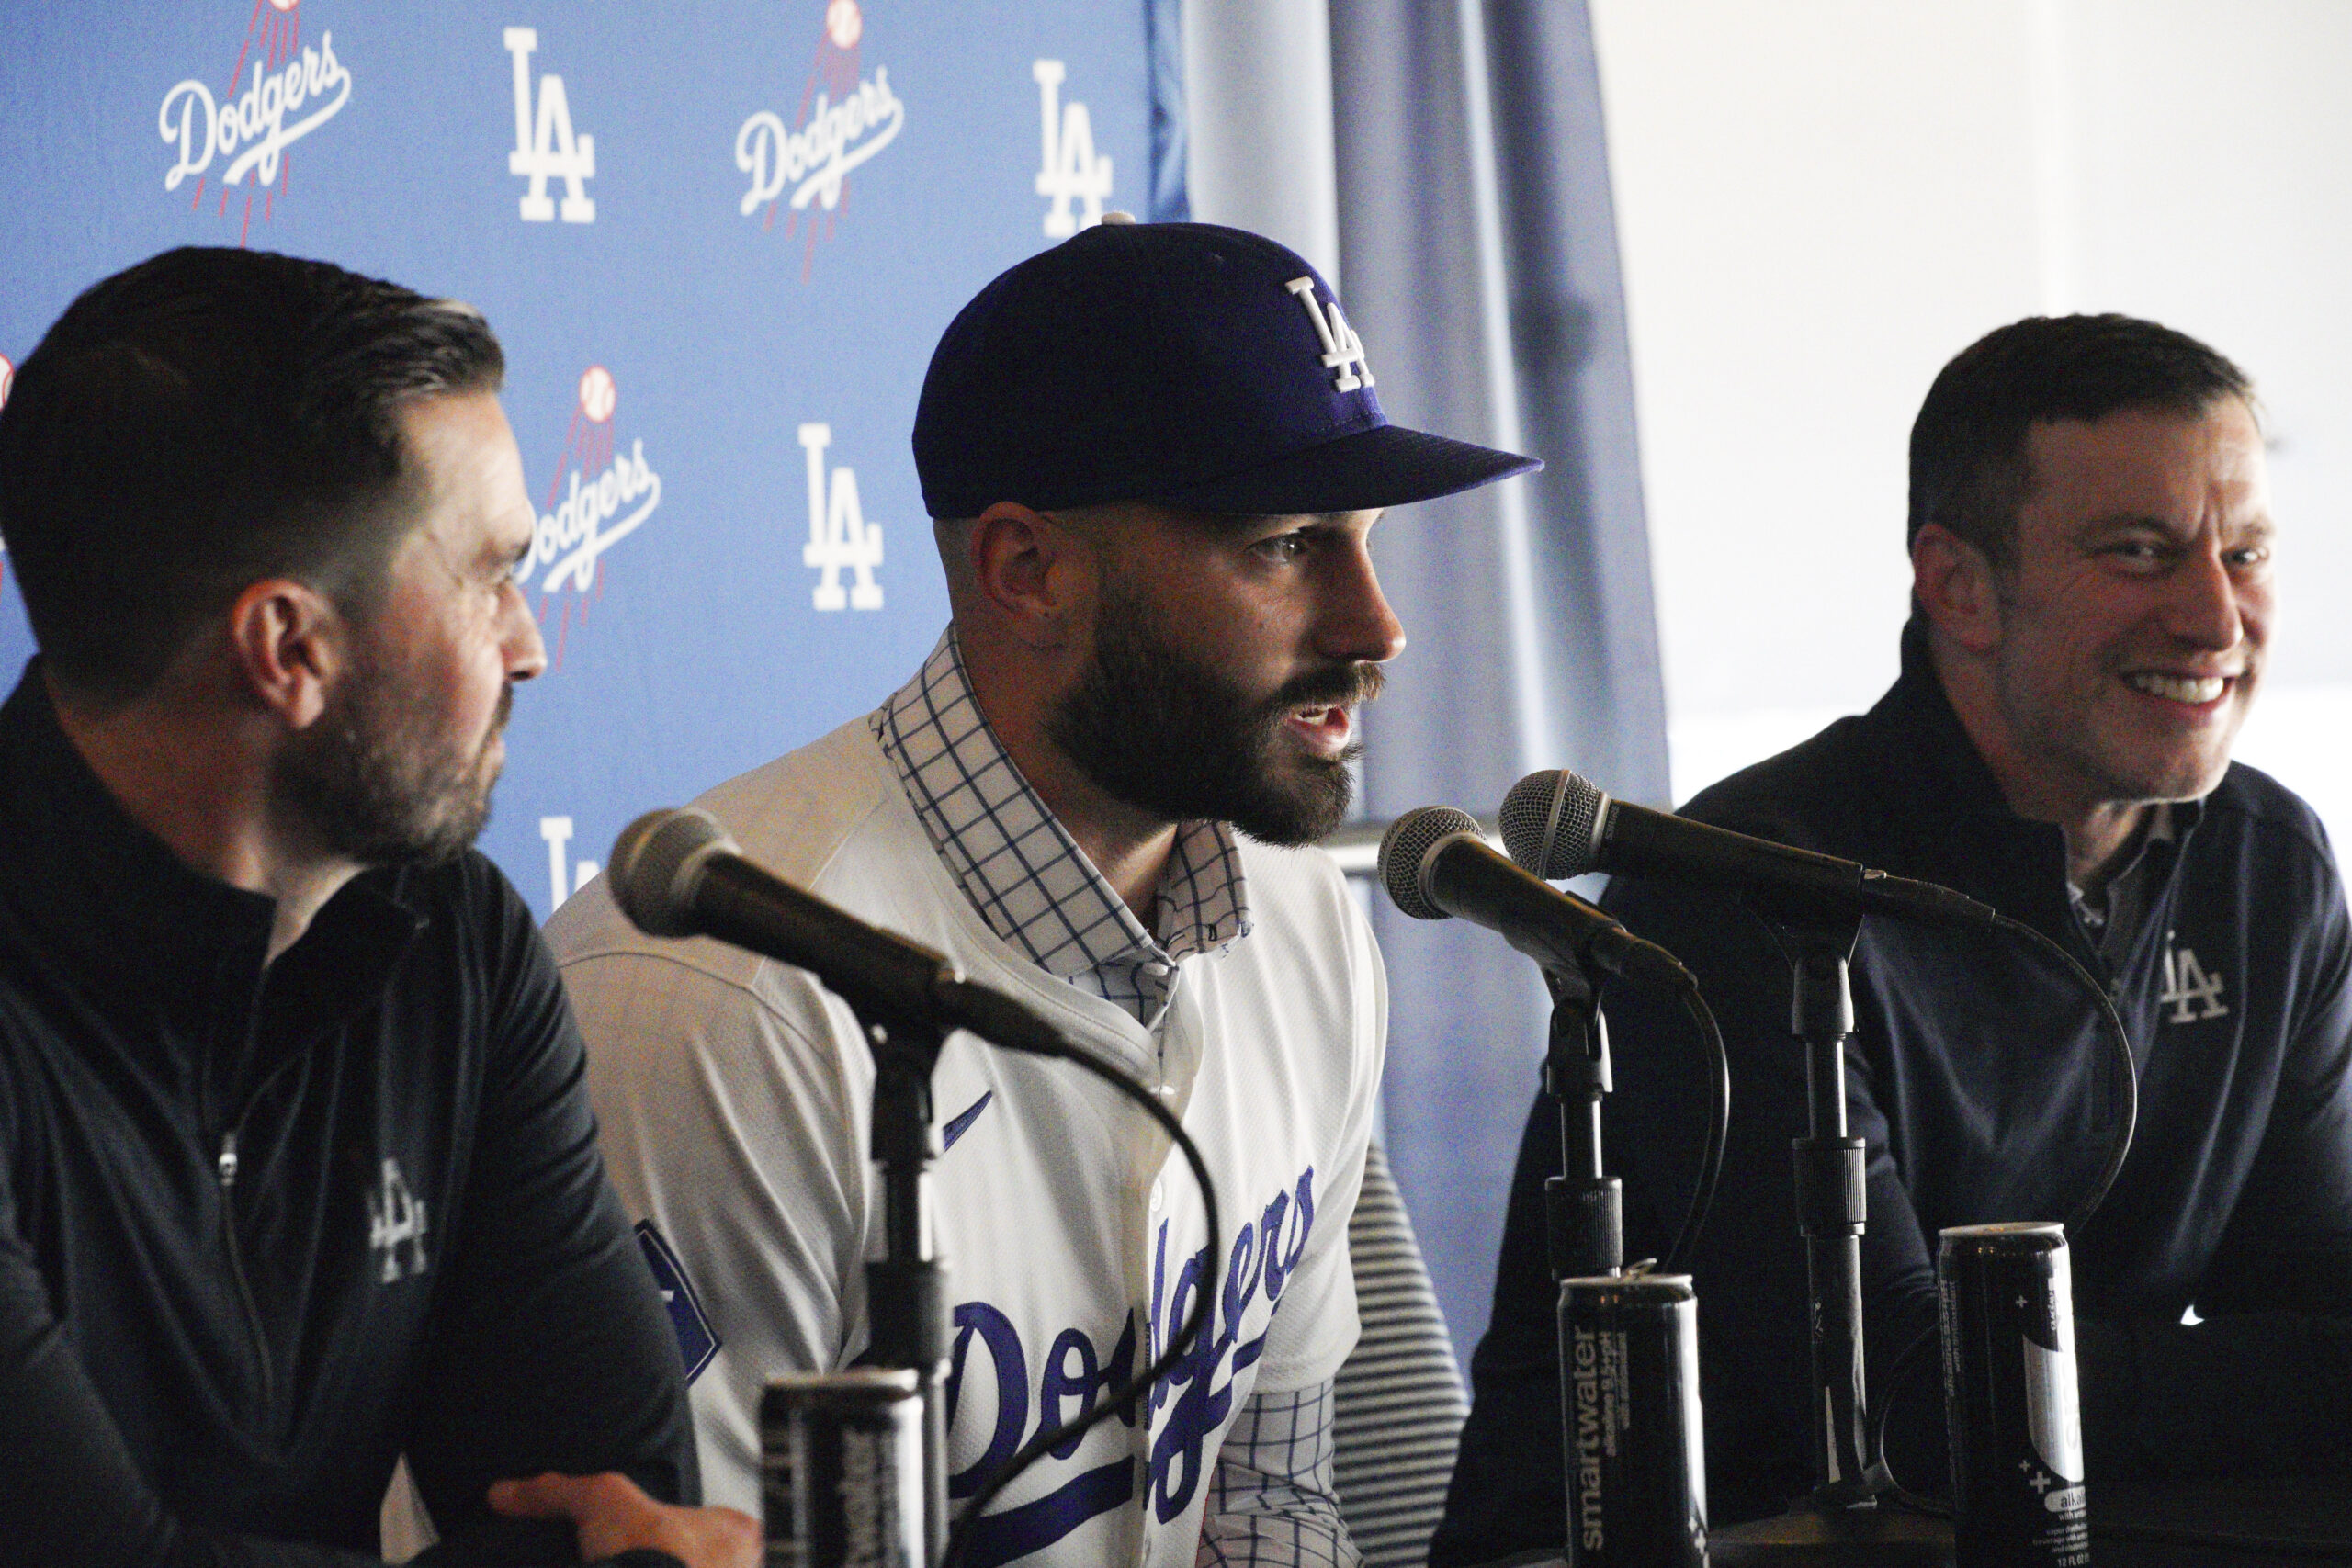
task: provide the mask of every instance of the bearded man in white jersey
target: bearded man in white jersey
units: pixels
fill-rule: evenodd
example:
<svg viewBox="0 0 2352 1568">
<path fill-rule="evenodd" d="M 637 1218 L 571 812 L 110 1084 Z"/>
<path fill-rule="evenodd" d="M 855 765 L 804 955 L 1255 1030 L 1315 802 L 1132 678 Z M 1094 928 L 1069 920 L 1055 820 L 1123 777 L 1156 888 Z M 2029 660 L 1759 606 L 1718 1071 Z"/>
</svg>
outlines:
<svg viewBox="0 0 2352 1568">
<path fill-rule="evenodd" d="M 1216 1303 L 1200 1346 L 1148 1398 L 1022 1473 L 972 1530 L 971 1563 L 1354 1562 L 1331 1489 L 1330 1383 L 1357 1335 L 1346 1237 L 1377 1098 L 1386 999 L 1373 937 L 1330 860 L 1307 848 L 1346 812 L 1355 716 L 1406 639 L 1376 583 L 1367 540 L 1383 509 L 1532 469 L 1533 461 L 1388 425 L 1361 343 L 1315 269 L 1279 244 L 1232 229 L 1109 220 L 995 279 L 951 324 L 933 357 L 915 423 L 914 453 L 948 578 L 954 621 L 922 670 L 878 710 L 701 798 L 753 859 L 865 918 L 937 949 L 1159 1093 L 1206 1155 L 1226 1224 Z M 665 1280 L 690 1371 L 707 1486 L 713 1499 L 755 1506 L 760 1392 L 779 1372 L 846 1367 L 868 1343 L 864 1274 L 881 1206 L 866 1153 L 873 1066 L 854 1017 L 803 973 L 707 942 L 649 942 L 592 886 L 549 929 L 587 1037 L 607 1160 Z M 940 1245 L 953 1272 L 948 1493 L 959 1508 L 1045 1425 L 1079 1420 L 1176 1333 L 1210 1261 L 1195 1189 L 1148 1120 L 1091 1078 L 955 1035 L 936 1063 Z"/>
</svg>

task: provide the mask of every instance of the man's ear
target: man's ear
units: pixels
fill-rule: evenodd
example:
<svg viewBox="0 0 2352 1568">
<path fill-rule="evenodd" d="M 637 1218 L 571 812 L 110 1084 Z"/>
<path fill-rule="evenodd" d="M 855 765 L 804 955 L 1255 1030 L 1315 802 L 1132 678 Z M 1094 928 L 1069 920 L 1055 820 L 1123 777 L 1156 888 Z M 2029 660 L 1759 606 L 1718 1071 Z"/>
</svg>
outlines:
<svg viewBox="0 0 2352 1568">
<path fill-rule="evenodd" d="M 250 693 L 293 730 L 306 729 L 322 715 L 336 683 L 347 678 L 352 660 L 349 625 L 326 596 L 305 584 L 284 579 L 267 579 L 250 584 L 232 604 L 227 622 L 232 654 Z"/>
<path fill-rule="evenodd" d="M 1970 653 L 1985 654 L 1997 646 L 2001 634 L 2001 598 L 1993 563 L 1979 547 L 1936 523 L 1921 525 L 1911 545 L 1915 597 L 1936 631 Z"/>
<path fill-rule="evenodd" d="M 1097 585 L 1098 564 L 1093 545 L 1053 518 L 1016 502 L 996 502 L 980 514 L 968 532 L 968 558 L 973 590 L 1012 636 L 1035 651 L 1058 649 L 1088 626 Z"/>
</svg>

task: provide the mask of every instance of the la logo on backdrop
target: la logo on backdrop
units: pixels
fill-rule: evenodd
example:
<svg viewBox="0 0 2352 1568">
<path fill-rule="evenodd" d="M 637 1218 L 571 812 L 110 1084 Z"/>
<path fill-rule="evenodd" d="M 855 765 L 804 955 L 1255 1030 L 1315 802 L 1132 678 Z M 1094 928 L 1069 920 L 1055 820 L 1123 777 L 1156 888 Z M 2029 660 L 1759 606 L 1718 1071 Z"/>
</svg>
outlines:
<svg viewBox="0 0 2352 1568">
<path fill-rule="evenodd" d="M 582 376 L 564 449 L 552 477 L 528 553 L 516 570 L 516 581 L 528 592 L 537 576 L 537 616 L 549 647 L 550 671 L 560 670 L 574 619 L 583 622 L 602 582 L 605 554 L 652 517 L 662 499 L 662 479 L 644 455 L 642 439 L 633 440 L 626 452 L 617 451 L 614 430 L 618 388 L 605 367 L 594 364 Z M 560 612 L 560 617 L 552 637 L 546 630 L 550 615 Z"/>
<path fill-rule="evenodd" d="M 509 27 L 503 29 L 503 43 L 512 61 L 516 145 L 508 157 L 509 174 L 528 178 L 528 186 L 519 203 L 522 220 L 544 222 L 555 220 L 559 209 L 547 192 L 549 179 L 561 179 L 566 188 L 560 213 L 565 223 L 590 223 L 595 219 L 595 205 L 585 190 L 585 182 L 596 175 L 594 136 L 575 133 L 563 77 L 546 72 L 540 76 L 535 114 L 529 60 L 540 44 L 536 28 Z"/>
<path fill-rule="evenodd" d="M 806 455 L 809 538 L 803 549 L 804 566 L 820 573 L 812 590 L 813 607 L 820 612 L 882 609 L 884 591 L 871 574 L 883 561 L 883 525 L 865 520 L 854 470 L 842 465 L 827 469 L 825 454 L 833 435 L 829 423 L 801 423 L 797 434 Z M 854 581 L 845 589 L 839 579 L 842 570 L 852 571 Z"/>
<path fill-rule="evenodd" d="M 301 42 L 300 0 L 258 0 L 221 94 L 217 100 L 206 81 L 190 76 L 168 89 L 158 110 L 157 131 L 175 159 L 164 177 L 164 190 L 175 193 L 195 175 L 191 209 L 201 209 L 213 164 L 221 161 L 217 216 L 226 217 L 236 187 L 243 187 L 238 243 L 249 236 L 254 196 L 261 195 L 265 222 L 290 183 L 290 146 L 333 120 L 351 99 L 353 75 L 335 55 L 331 30 L 322 30 L 315 48 Z"/>
<path fill-rule="evenodd" d="M 734 147 L 735 165 L 751 178 L 738 209 L 742 217 L 759 214 L 763 231 L 773 229 L 780 203 L 789 209 L 785 232 L 804 231 L 803 282 L 810 278 L 821 210 L 825 233 L 830 236 L 846 202 L 848 172 L 877 155 L 896 139 L 905 121 L 905 107 L 890 87 L 887 68 L 876 65 L 870 75 L 860 73 L 865 16 L 858 0 L 826 0 L 812 65 L 793 122 L 770 108 L 754 111 L 740 126 Z"/>
<path fill-rule="evenodd" d="M 1081 228 L 1100 223 L 1104 202 L 1114 191 L 1112 157 L 1095 152 L 1088 107 L 1082 102 L 1059 103 L 1059 91 L 1068 75 L 1064 61 L 1040 58 L 1033 62 L 1033 78 L 1039 88 L 1042 129 L 1042 163 L 1035 183 L 1035 194 L 1052 199 L 1043 220 L 1043 234 L 1056 239 L 1071 237 Z M 1082 203 L 1082 217 L 1071 211 L 1073 198 Z"/>
</svg>

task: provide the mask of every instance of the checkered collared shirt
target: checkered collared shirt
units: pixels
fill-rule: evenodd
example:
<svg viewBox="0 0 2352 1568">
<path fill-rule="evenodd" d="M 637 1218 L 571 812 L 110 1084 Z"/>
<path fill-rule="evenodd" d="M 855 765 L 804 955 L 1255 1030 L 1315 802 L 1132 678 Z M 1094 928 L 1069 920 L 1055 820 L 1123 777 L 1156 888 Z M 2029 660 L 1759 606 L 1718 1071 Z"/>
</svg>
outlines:
<svg viewBox="0 0 2352 1568">
<path fill-rule="evenodd" d="M 1181 959 L 1222 951 L 1250 930 L 1245 881 L 1231 829 L 1222 822 L 1194 821 L 1181 824 L 1159 892 L 1154 930 L 1147 930 L 1024 779 L 981 714 L 971 692 L 952 624 L 919 673 L 871 716 L 872 732 L 891 761 L 931 841 L 991 930 L 1047 972 L 1114 1003 L 1150 1028 L 1165 1008 Z"/>
</svg>

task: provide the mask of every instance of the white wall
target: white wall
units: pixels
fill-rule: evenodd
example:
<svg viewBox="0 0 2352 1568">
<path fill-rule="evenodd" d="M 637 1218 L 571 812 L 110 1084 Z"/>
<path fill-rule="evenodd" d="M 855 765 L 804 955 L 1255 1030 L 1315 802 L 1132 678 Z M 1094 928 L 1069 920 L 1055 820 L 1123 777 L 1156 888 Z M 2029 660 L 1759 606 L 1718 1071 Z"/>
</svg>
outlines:
<svg viewBox="0 0 2352 1568">
<path fill-rule="evenodd" d="M 2352 6 L 2338 0 L 1593 0 L 1625 274 L 1678 796 L 1869 704 L 1893 677 L 1907 581 L 1903 539 L 1905 438 L 1919 400 L 1940 364 L 1989 328 L 2030 312 L 2111 309 L 2153 317 L 2210 340 L 2255 376 L 2266 410 L 2281 536 L 2281 611 L 2267 688 L 2238 750 L 2303 793 L 2352 840 L 2352 619 L 2339 606 L 2352 580 L 2352 535 L 2340 525 L 2352 491 Z"/>
</svg>

